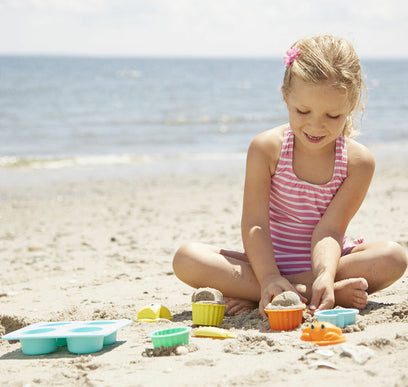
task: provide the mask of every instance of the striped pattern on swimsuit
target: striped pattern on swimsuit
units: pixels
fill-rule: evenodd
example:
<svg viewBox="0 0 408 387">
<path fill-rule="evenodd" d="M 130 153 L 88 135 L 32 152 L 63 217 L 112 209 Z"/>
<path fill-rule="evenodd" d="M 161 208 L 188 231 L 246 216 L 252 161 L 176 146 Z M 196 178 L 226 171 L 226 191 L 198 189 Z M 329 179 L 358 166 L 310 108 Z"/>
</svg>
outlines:
<svg viewBox="0 0 408 387">
<path fill-rule="evenodd" d="M 336 155 L 334 171 L 331 179 L 328 183 L 321 185 L 312 184 L 299 179 L 295 174 L 292 167 L 294 135 L 288 126 L 284 133 L 280 159 L 276 168 L 275 174 L 271 178 L 271 186 L 269 208 L 270 230 L 276 262 L 280 271 L 284 275 L 299 273 L 311 269 L 311 239 L 314 228 L 319 221 L 347 175 L 347 150 L 344 137 L 340 136 L 336 141 Z"/>
</svg>

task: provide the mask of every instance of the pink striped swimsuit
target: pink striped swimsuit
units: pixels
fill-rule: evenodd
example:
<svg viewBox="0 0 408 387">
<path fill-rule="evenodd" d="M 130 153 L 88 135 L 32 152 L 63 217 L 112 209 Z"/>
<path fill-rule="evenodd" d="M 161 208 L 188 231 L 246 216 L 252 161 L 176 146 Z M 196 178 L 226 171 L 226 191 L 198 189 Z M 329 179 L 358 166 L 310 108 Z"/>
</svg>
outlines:
<svg viewBox="0 0 408 387">
<path fill-rule="evenodd" d="M 336 141 L 336 152 L 334 172 L 330 181 L 322 185 L 311 184 L 298 178 L 295 174 L 292 167 L 294 138 L 293 133 L 289 126 L 285 129 L 280 158 L 275 173 L 271 178 L 271 187 L 269 203 L 269 214 L 270 230 L 276 263 L 282 275 L 294 274 L 311 270 L 311 240 L 314 229 L 347 175 L 347 147 L 343 136 L 338 137 Z M 349 244 L 346 237 L 343 243 L 343 255 L 352 247 L 362 242 L 362 238 Z"/>
</svg>

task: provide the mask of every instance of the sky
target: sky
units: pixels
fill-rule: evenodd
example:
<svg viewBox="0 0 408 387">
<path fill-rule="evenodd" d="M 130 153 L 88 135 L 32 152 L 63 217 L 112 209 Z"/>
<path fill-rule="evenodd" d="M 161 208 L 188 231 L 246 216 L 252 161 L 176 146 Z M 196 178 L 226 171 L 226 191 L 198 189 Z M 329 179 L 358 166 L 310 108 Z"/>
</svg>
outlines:
<svg viewBox="0 0 408 387">
<path fill-rule="evenodd" d="M 405 43 L 408 35 L 408 7 L 405 0 L 216 0 L 0 0 L 0 54 L 32 54 L 108 56 L 233 57 L 280 57 L 297 39 L 318 34 L 330 34 L 345 37 L 351 41 L 361 57 L 408 57 L 408 47 Z"/>
</svg>

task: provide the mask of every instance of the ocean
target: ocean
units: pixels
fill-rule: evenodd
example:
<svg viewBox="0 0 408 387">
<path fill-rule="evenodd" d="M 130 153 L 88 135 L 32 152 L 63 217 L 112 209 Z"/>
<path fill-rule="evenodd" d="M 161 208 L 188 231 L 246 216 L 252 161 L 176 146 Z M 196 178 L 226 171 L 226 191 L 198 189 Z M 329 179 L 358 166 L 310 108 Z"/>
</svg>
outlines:
<svg viewBox="0 0 408 387">
<path fill-rule="evenodd" d="M 0 168 L 60 169 L 74 166 L 147 165 L 156 161 L 186 164 L 194 160 L 227 160 L 242 159 L 252 138 L 257 134 L 287 121 L 286 109 L 279 90 L 284 71 L 281 59 L 181 59 L 159 58 L 104 58 L 82 57 L 0 56 Z M 408 60 L 371 60 L 361 60 L 367 77 L 368 98 L 362 119 L 357 122 L 362 129 L 358 140 L 367 145 L 408 144 Z"/>
</svg>

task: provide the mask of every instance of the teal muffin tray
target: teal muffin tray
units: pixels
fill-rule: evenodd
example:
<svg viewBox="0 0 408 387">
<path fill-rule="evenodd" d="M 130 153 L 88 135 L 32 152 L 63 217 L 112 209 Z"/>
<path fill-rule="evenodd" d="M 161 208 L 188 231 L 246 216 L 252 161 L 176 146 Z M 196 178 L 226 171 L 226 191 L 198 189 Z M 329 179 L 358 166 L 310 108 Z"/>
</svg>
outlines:
<svg viewBox="0 0 408 387">
<path fill-rule="evenodd" d="M 329 322 L 339 327 L 344 327 L 354 323 L 356 319 L 356 315 L 359 313 L 359 309 L 350 308 L 344 308 L 340 309 L 334 309 L 318 311 L 314 313 L 318 320 L 318 321 L 322 321 Z"/>
<path fill-rule="evenodd" d="M 39 322 L 20 329 L 7 334 L 2 337 L 3 340 L 20 340 L 22 347 L 22 352 L 27 355 L 41 355 L 54 352 L 58 346 L 66 346 L 69 352 L 77 354 L 83 354 L 97 352 L 102 350 L 103 346 L 115 343 L 118 330 L 132 323 L 132 321 L 127 319 L 122 319 L 118 320 L 106 320 L 84 321 L 62 322 Z"/>
</svg>

